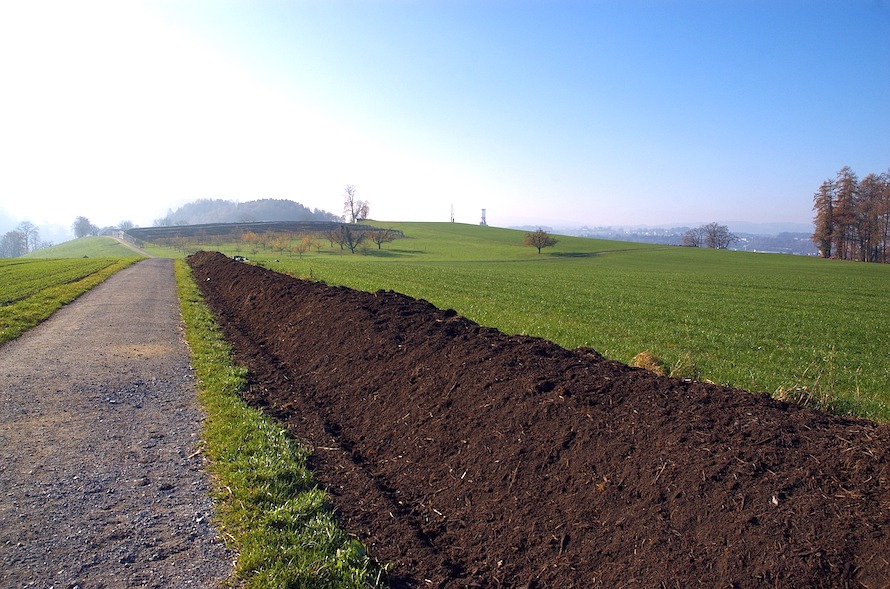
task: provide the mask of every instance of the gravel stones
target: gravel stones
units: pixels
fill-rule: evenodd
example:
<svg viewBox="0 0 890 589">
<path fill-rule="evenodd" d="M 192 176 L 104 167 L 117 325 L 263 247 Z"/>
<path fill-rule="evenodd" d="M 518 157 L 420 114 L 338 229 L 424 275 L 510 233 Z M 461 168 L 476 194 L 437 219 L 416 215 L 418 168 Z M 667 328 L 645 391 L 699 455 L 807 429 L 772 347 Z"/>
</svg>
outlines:
<svg viewBox="0 0 890 589">
<path fill-rule="evenodd" d="M 210 525 L 213 506 L 207 494 L 209 482 L 198 446 L 201 419 L 187 347 L 181 335 L 179 310 L 171 260 L 148 259 L 122 271 L 36 328 L 0 348 L 0 587 L 216 587 L 229 576 L 233 558 Z"/>
</svg>

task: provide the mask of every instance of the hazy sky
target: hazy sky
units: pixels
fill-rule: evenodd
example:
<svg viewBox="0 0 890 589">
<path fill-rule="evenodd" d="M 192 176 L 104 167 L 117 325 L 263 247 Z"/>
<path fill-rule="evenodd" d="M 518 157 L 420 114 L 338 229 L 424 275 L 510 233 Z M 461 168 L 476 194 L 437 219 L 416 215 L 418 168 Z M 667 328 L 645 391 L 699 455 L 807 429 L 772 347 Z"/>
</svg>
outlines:
<svg viewBox="0 0 890 589">
<path fill-rule="evenodd" d="M 721 221 L 810 222 L 813 192 L 847 164 L 861 176 L 890 169 L 890 3 L 886 1 L 753 0 L 575 1 L 396 0 L 386 1 L 79 1 L 0 0 L 0 216 L 69 226 L 78 214 L 104 226 L 126 219 L 144 226 L 194 198 L 284 198 L 340 214 L 344 185 L 355 184 L 358 197 L 370 201 L 371 218 L 385 220 L 448 221 L 452 204 L 458 222 L 477 223 L 484 207 L 490 224 L 567 226 Z"/>
</svg>

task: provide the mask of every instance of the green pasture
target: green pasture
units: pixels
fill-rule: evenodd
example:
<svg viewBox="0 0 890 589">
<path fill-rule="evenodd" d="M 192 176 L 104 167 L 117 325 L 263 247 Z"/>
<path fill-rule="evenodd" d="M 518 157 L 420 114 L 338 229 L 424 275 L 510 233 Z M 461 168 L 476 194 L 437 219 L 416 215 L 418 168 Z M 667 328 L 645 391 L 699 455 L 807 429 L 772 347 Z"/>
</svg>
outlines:
<svg viewBox="0 0 890 589">
<path fill-rule="evenodd" d="M 275 270 L 301 277 L 371 291 L 385 288 L 428 300 L 440 308 L 452 308 L 474 321 L 509 332 L 548 338 L 568 348 L 589 345 L 608 357 L 627 362 L 641 351 L 650 351 L 683 375 L 756 391 L 795 391 L 831 400 L 832 409 L 887 420 L 890 414 L 890 266 L 834 261 L 794 256 L 672 247 L 568 237 L 540 253 L 522 245 L 523 231 L 447 223 L 372 223 L 402 230 L 406 237 L 378 248 L 373 245 L 354 255 L 324 243 L 322 248 L 303 255 L 259 249 L 255 254 L 240 244 L 222 248 L 226 254 L 238 253 Z"/>
<path fill-rule="evenodd" d="M 141 257 L 138 253 L 122 245 L 112 237 L 83 237 L 29 253 L 23 258 L 28 259 L 38 258 L 42 259 L 53 258 L 137 258 Z"/>
<path fill-rule="evenodd" d="M 115 259 L 110 258 L 29 259 L 25 258 L 0 259 L 0 343 L 13 339 L 45 319 L 62 306 L 69 303 L 113 274 L 135 262 L 136 258 Z"/>
</svg>

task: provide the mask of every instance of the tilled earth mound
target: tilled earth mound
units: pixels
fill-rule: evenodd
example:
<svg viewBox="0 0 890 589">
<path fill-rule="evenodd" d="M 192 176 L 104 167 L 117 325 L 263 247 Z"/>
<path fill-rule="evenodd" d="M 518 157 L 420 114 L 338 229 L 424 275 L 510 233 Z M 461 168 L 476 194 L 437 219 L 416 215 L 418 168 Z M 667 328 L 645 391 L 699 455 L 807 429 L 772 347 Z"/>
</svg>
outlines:
<svg viewBox="0 0 890 589">
<path fill-rule="evenodd" d="M 253 381 L 246 397 L 286 423 L 295 436 L 313 443 L 316 473 L 329 489 L 345 526 L 359 535 L 379 561 L 393 563 L 393 587 L 691 587 L 887 587 L 890 581 L 890 427 L 803 409 L 739 390 L 663 377 L 605 359 L 591 349 L 567 350 L 543 339 L 505 335 L 422 301 L 391 292 L 368 293 L 302 281 L 202 251 L 189 259 L 198 283 Z"/>
</svg>

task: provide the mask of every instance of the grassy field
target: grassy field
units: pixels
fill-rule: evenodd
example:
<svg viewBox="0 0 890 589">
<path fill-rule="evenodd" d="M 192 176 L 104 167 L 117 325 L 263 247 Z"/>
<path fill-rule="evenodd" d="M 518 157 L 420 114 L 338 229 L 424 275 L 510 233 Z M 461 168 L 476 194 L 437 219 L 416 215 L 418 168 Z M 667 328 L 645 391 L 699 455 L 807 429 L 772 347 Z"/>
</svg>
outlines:
<svg viewBox="0 0 890 589">
<path fill-rule="evenodd" d="M 680 374 L 757 391 L 788 391 L 829 402 L 834 411 L 856 413 L 883 420 L 890 420 L 890 266 L 841 262 L 793 256 L 671 247 L 567 237 L 541 254 L 522 245 L 523 231 L 444 223 L 376 224 L 403 230 L 406 238 L 354 255 L 327 246 L 303 255 L 260 250 L 254 253 L 241 244 L 222 249 L 227 253 L 244 255 L 273 269 L 305 278 L 366 290 L 391 289 L 455 310 L 473 320 L 508 332 L 544 337 L 567 347 L 591 346 L 608 357 L 628 362 L 641 351 L 651 351 Z"/>
<path fill-rule="evenodd" d="M 84 237 L 65 242 L 51 247 L 37 250 L 26 255 L 23 259 L 76 258 L 137 258 L 141 257 L 138 253 L 122 245 L 114 239 L 109 237 Z"/>
<path fill-rule="evenodd" d="M 24 258 L 0 259 L 0 343 L 13 339 L 45 319 L 62 306 L 69 303 L 113 274 L 135 262 L 137 258 L 116 259 L 102 258 L 78 258 L 65 259 L 28 259 Z"/>
</svg>

